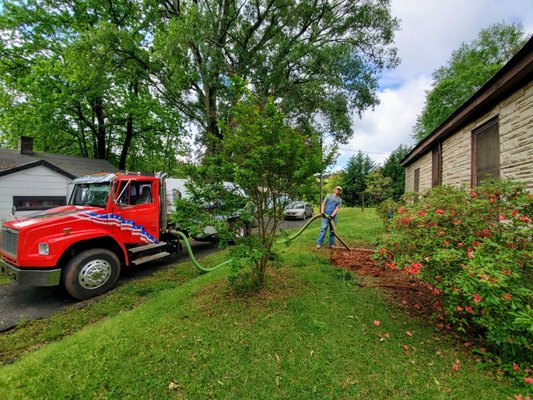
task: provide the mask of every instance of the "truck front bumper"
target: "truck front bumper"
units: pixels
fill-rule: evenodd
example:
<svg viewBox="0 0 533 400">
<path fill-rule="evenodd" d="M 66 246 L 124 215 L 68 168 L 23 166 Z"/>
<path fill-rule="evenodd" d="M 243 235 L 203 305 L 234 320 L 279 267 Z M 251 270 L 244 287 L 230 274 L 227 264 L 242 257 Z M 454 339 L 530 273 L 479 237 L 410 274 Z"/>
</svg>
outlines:
<svg viewBox="0 0 533 400">
<path fill-rule="evenodd" d="M 45 270 L 39 269 L 31 269 L 29 270 L 16 267 L 12 265 L 4 260 L 0 260 L 0 272 L 10 277 L 12 281 L 16 282 L 19 284 L 29 286 L 55 286 L 60 284 L 61 269 L 49 269 Z"/>
</svg>

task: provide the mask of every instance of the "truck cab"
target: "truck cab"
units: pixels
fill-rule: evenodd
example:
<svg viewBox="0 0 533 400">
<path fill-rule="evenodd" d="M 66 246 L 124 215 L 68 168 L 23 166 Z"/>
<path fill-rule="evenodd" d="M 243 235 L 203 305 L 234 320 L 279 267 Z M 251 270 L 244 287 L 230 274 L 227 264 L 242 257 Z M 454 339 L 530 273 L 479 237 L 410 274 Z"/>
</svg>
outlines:
<svg viewBox="0 0 533 400">
<path fill-rule="evenodd" d="M 179 239 L 167 225 L 167 206 L 164 175 L 150 175 L 113 173 L 88 176 L 74 180 L 74 187 L 68 205 L 32 214 L 4 223 L 1 230 L 0 265 L 1 272 L 8 275 L 19 284 L 37 286 L 62 285 L 70 295 L 78 299 L 88 299 L 110 290 L 115 284 L 122 269 L 166 256 L 179 248 Z"/>
</svg>

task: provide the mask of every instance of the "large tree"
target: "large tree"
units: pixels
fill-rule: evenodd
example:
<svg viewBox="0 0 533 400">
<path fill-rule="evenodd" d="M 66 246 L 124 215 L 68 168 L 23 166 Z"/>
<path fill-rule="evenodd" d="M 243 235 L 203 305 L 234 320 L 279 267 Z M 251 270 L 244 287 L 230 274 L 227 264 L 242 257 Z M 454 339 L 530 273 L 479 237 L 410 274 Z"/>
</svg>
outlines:
<svg viewBox="0 0 533 400">
<path fill-rule="evenodd" d="M 24 1 L 4 1 L 0 19 L 2 30 L 2 44 L 0 50 L 0 70 L 3 82 L 0 108 L 3 116 L 0 128 L 6 142 L 12 145 L 20 134 L 34 136 L 36 145 L 40 150 L 111 160 L 120 168 L 148 168 L 169 167 L 167 162 L 151 164 L 144 162 L 154 153 L 158 153 L 156 160 L 175 158 L 180 120 L 179 115 L 170 111 L 151 88 L 152 78 L 147 45 L 151 37 L 147 28 L 149 18 L 140 3 L 123 0 L 108 2 L 85 0 L 75 0 L 63 3 L 52 0 L 28 0 Z"/>
<path fill-rule="evenodd" d="M 181 1 L 75 0 L 60 3 L 55 0 L 6 0 L 1 11 L 2 40 L 0 66 L 4 102 L 0 106 L 6 117 L 1 119 L 3 135 L 9 135 L 11 144 L 20 132 L 37 134 L 36 145 L 41 149 L 100 158 L 113 158 L 122 167 L 141 161 L 147 145 L 150 152 L 173 149 L 180 123 L 191 133 L 197 133 L 212 155 L 220 149 L 218 140 L 223 136 L 220 127 L 227 119 L 234 102 L 229 82 L 236 76 L 245 80 L 262 103 L 273 97 L 290 125 L 303 131 L 326 133 L 338 142 L 345 142 L 352 134 L 350 116 L 377 104 L 377 81 L 383 69 L 395 67 L 398 61 L 392 39 L 399 22 L 391 16 L 389 0 L 188 0 Z M 175 155 L 167 152 L 165 159 Z"/>
<path fill-rule="evenodd" d="M 420 141 L 427 136 L 443 122 L 495 74 L 525 43 L 527 39 L 521 24 L 510 24 L 498 23 L 480 31 L 478 37 L 470 44 L 463 43 L 457 50 L 453 52 L 447 64 L 437 69 L 433 74 L 432 88 L 427 92 L 425 104 L 423 111 L 417 118 L 413 136 Z"/>
<path fill-rule="evenodd" d="M 346 204 L 351 206 L 360 205 L 361 203 L 361 197 L 366 189 L 366 180 L 368 175 L 373 171 L 376 166 L 375 162 L 372 161 L 368 155 L 364 155 L 360 150 L 358 153 L 350 158 L 346 167 L 343 171 L 342 178 L 342 186 L 343 190 L 342 197 Z"/>
<path fill-rule="evenodd" d="M 401 165 L 401 160 L 410 152 L 411 148 L 407 146 L 401 145 L 396 149 L 395 149 L 387 159 L 381 169 L 381 174 L 385 177 L 390 178 L 390 194 L 395 201 L 399 200 L 404 193 L 405 183 L 405 169 Z"/>
<path fill-rule="evenodd" d="M 377 104 L 376 90 L 380 70 L 397 65 L 396 50 L 392 46 L 394 32 L 398 27 L 398 21 L 390 15 L 389 0 L 197 0 L 153 2 L 166 16 L 168 23 L 159 25 L 155 38 L 157 52 L 162 68 L 159 76 L 169 99 L 173 99 L 177 108 L 195 123 L 207 148 L 213 150 L 209 137 L 222 138 L 219 122 L 225 120 L 232 105 L 229 83 L 231 76 L 237 76 L 247 81 L 254 92 L 264 100 L 274 97 L 293 127 L 315 124 L 315 128 L 333 135 L 337 141 L 345 141 L 351 134 L 350 113 L 358 113 Z"/>
</svg>

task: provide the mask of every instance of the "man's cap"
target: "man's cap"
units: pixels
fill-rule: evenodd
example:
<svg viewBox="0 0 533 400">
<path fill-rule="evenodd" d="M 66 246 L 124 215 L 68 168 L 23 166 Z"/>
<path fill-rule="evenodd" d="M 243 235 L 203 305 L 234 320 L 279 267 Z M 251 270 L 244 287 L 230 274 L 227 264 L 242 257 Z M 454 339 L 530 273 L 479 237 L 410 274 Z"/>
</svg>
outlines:
<svg viewBox="0 0 533 400">
<path fill-rule="evenodd" d="M 336 186 L 335 189 L 336 191 L 337 189 L 340 190 L 342 193 L 342 187 L 338 186 Z"/>
</svg>

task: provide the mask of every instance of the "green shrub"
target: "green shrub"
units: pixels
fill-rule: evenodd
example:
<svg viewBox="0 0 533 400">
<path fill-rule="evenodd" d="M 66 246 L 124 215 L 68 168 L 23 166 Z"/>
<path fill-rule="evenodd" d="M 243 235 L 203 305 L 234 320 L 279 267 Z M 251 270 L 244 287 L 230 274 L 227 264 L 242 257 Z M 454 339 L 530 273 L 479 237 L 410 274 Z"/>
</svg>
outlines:
<svg viewBox="0 0 533 400">
<path fill-rule="evenodd" d="M 527 383 L 533 382 L 531 367 L 533 363 L 531 340 L 533 335 L 532 284 L 532 222 L 533 196 L 524 190 L 523 185 L 504 181 L 488 181 L 475 190 L 445 186 L 434 188 L 417 203 L 398 207 L 390 224 L 389 232 L 383 236 L 374 258 L 381 260 L 385 267 L 411 274 L 424 281 L 437 297 L 434 305 L 437 315 L 453 325 L 460 331 L 479 334 L 486 344 L 484 352 L 502 365 L 503 369 Z"/>
<path fill-rule="evenodd" d="M 378 215 L 382 220 L 386 228 L 388 229 L 391 218 L 394 214 L 395 210 L 399 209 L 399 204 L 390 197 L 382 202 L 376 207 L 376 211 Z"/>
</svg>

